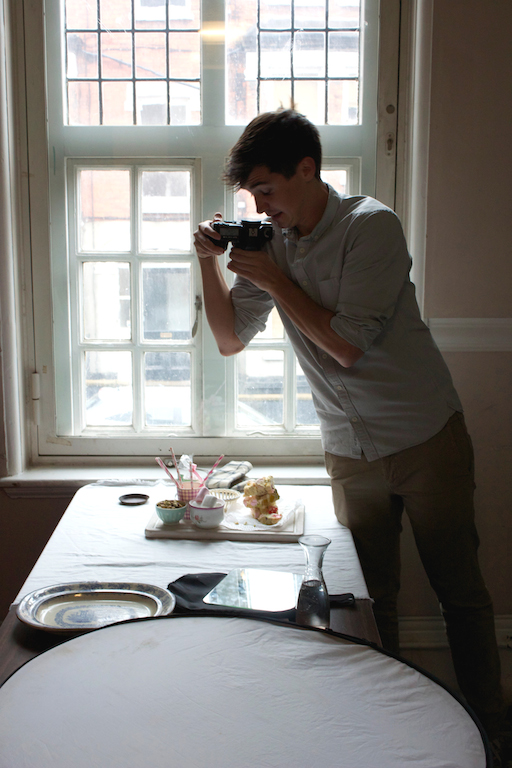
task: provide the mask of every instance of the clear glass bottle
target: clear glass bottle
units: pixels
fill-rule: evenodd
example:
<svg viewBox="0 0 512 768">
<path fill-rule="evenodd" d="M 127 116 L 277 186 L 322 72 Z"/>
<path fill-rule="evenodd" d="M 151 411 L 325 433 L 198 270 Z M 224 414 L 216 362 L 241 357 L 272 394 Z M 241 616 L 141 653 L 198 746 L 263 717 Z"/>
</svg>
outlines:
<svg viewBox="0 0 512 768">
<path fill-rule="evenodd" d="M 305 553 L 306 565 L 303 579 L 300 589 L 297 602 L 296 619 L 298 624 L 323 628 L 329 628 L 330 614 L 329 597 L 322 570 L 324 554 L 332 540 L 318 535 L 305 535 L 298 540 Z"/>
</svg>

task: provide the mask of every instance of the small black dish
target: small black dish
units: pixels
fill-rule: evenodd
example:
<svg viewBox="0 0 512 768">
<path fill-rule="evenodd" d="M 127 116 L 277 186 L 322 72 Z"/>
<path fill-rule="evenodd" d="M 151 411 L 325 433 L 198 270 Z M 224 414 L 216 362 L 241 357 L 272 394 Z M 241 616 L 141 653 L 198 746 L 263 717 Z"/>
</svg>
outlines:
<svg viewBox="0 0 512 768">
<path fill-rule="evenodd" d="M 135 493 L 123 495 L 119 497 L 119 502 L 123 505 L 128 505 L 132 506 L 145 504 L 148 500 L 149 496 L 144 494 Z"/>
</svg>

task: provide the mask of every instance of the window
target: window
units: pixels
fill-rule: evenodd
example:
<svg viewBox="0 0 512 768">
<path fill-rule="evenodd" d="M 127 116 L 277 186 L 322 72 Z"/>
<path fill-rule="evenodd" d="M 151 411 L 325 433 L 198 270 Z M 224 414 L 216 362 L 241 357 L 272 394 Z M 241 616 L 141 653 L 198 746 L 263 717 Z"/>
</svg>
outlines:
<svg viewBox="0 0 512 768">
<path fill-rule="evenodd" d="M 72 387 L 75 435 L 93 428 L 124 427 L 139 433 L 154 427 L 194 427 L 192 381 L 196 379 L 197 351 L 194 340 L 194 320 L 191 212 L 193 164 L 153 165 L 150 161 L 114 164 L 110 161 L 68 162 L 68 243 L 71 305 L 77 308 L 71 319 L 73 357 L 72 378 L 77 385 Z"/>
<path fill-rule="evenodd" d="M 191 235 L 199 222 L 219 210 L 231 221 L 254 213 L 251 195 L 226 191 L 220 180 L 224 159 L 246 124 L 257 112 L 288 105 L 290 98 L 319 126 L 324 150 L 323 178 L 343 192 L 375 194 L 379 4 L 377 0 L 227 0 L 222 4 L 196 0 L 68 0 L 45 4 L 43 31 L 43 0 L 30 0 L 40 4 L 41 17 L 26 16 L 27 107 L 29 116 L 41 109 L 41 71 L 45 72 L 48 135 L 42 131 L 43 120 L 27 120 L 27 139 L 34 169 L 43 151 L 48 160 L 48 176 L 31 171 L 27 200 L 34 282 L 35 368 L 40 378 L 40 419 L 33 450 L 40 457 L 109 455 L 138 456 L 167 452 L 171 443 L 178 452 L 205 455 L 319 455 L 319 430 L 310 392 L 276 312 L 272 312 L 265 328 L 237 358 L 220 357 L 202 310 L 201 287 Z M 45 71 L 30 43 L 44 32 L 46 43 Z"/>
<path fill-rule="evenodd" d="M 98 3 L 79 0 L 65 0 L 62 11 L 65 43 L 65 120 L 68 125 L 193 125 L 201 123 L 200 32 L 200 15 L 199 0 L 102 0 Z"/>
<path fill-rule="evenodd" d="M 226 123 L 244 125 L 259 113 L 294 103 L 297 109 L 319 125 L 350 125 L 359 123 L 359 85 L 361 69 L 360 53 L 362 5 L 358 0 L 293 0 L 247 0 L 242 3 L 238 0 L 228 0 L 226 14 L 227 80 Z"/>
</svg>

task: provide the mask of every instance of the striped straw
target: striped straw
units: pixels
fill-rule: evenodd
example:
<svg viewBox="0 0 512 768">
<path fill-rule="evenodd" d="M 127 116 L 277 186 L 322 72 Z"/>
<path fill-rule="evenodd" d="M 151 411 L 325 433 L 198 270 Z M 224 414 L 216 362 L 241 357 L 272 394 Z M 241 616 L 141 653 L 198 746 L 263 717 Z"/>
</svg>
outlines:
<svg viewBox="0 0 512 768">
<path fill-rule="evenodd" d="M 224 457 L 224 455 L 221 455 L 214 464 L 206 476 L 203 482 L 204 486 L 209 478 L 213 472 L 217 467 L 221 461 Z"/>
<path fill-rule="evenodd" d="M 159 457 L 155 457 L 155 460 L 159 465 L 173 481 L 179 489 L 181 487 L 180 483 L 175 479 L 168 468 L 164 463 Z"/>
<path fill-rule="evenodd" d="M 176 470 L 178 475 L 178 479 L 180 480 L 180 474 L 175 454 L 172 447 L 170 447 L 170 451 L 172 456 L 174 466 Z"/>
<path fill-rule="evenodd" d="M 191 464 L 191 469 L 194 475 L 198 478 L 201 483 L 202 485 L 203 483 L 203 478 L 199 474 L 197 471 L 197 465 L 195 464 Z"/>
</svg>

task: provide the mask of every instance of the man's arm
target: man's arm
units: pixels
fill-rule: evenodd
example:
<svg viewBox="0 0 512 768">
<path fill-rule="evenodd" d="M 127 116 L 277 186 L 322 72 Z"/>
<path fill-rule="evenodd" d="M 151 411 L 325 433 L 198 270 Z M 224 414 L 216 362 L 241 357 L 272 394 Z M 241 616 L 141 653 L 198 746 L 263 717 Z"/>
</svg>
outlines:
<svg viewBox="0 0 512 768">
<path fill-rule="evenodd" d="M 220 235 L 209 226 L 210 222 L 202 222 L 194 236 L 196 249 L 200 264 L 203 287 L 203 294 L 207 319 L 218 346 L 220 353 L 224 356 L 229 356 L 237 353 L 244 349 L 244 345 L 235 333 L 234 329 L 235 315 L 229 288 L 219 266 L 217 256 L 223 254 L 223 249 L 213 244 L 209 237 L 220 239 Z M 214 220 L 222 220 L 221 214 L 215 214 Z"/>
<path fill-rule="evenodd" d="M 335 314 L 317 304 L 298 286 L 286 276 L 264 252 L 249 252 L 234 248 L 230 253 L 231 262 L 227 265 L 230 270 L 247 279 L 271 295 L 300 331 L 344 367 L 350 367 L 365 354 L 361 349 L 349 343 L 332 329 L 330 323 Z"/>
</svg>

